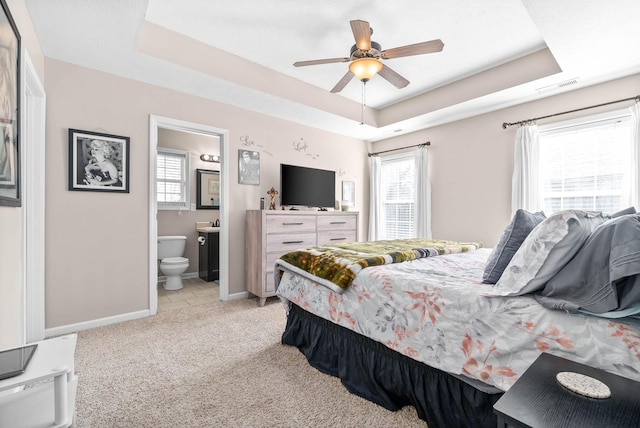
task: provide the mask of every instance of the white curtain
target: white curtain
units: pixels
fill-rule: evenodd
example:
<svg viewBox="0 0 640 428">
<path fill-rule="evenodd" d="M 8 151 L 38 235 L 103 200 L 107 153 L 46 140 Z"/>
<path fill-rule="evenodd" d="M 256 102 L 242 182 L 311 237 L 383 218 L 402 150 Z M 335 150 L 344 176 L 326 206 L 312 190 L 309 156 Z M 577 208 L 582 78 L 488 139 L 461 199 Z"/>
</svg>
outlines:
<svg viewBox="0 0 640 428">
<path fill-rule="evenodd" d="M 431 192 L 428 169 L 428 152 L 427 148 L 423 146 L 416 151 L 415 158 L 415 184 L 416 188 L 415 207 L 415 217 L 414 224 L 417 238 L 431 239 Z"/>
<path fill-rule="evenodd" d="M 631 198 L 631 205 L 640 211 L 640 103 L 637 102 L 630 108 L 632 116 L 631 130 L 632 136 L 632 142 L 633 146 L 632 150 L 634 162 L 632 162 Z"/>
<path fill-rule="evenodd" d="M 516 134 L 514 161 L 514 168 L 512 182 L 512 216 L 518 208 L 533 212 L 539 211 L 541 207 L 539 194 L 538 183 L 539 145 L 537 125 L 533 124 L 519 127 Z"/>
<path fill-rule="evenodd" d="M 369 220 L 369 233 L 368 240 L 372 241 L 380 239 L 379 225 L 381 218 L 380 205 L 381 207 L 380 194 L 381 162 L 380 158 L 377 156 L 370 156 L 370 197 Z"/>
</svg>

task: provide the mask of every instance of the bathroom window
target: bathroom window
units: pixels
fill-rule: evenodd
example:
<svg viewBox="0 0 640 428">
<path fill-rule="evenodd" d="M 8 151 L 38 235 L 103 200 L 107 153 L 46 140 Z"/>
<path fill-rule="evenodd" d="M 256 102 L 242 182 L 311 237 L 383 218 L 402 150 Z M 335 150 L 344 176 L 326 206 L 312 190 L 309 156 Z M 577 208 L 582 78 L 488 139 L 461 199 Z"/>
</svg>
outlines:
<svg viewBox="0 0 640 428">
<path fill-rule="evenodd" d="M 158 209 L 165 210 L 174 210 L 189 209 L 189 152 L 175 149 L 158 148 L 156 165 L 157 175 L 157 201 Z"/>
</svg>

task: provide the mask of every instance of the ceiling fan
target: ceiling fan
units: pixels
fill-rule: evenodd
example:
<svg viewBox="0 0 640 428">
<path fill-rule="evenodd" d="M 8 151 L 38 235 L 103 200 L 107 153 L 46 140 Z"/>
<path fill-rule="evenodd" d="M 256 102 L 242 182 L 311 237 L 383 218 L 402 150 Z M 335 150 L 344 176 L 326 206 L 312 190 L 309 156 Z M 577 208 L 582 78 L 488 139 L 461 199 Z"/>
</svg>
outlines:
<svg viewBox="0 0 640 428">
<path fill-rule="evenodd" d="M 371 40 L 372 30 L 368 22 L 360 20 L 351 20 L 350 24 L 356 43 L 351 48 L 349 57 L 323 59 L 295 62 L 293 66 L 297 67 L 340 62 L 351 62 L 347 72 L 330 92 L 335 93 L 340 92 L 349 82 L 355 76 L 361 81 L 365 83 L 377 74 L 398 88 L 405 88 L 410 82 L 380 61 L 389 59 L 438 52 L 442 51 L 444 43 L 439 39 L 383 50 L 380 44 Z"/>
</svg>

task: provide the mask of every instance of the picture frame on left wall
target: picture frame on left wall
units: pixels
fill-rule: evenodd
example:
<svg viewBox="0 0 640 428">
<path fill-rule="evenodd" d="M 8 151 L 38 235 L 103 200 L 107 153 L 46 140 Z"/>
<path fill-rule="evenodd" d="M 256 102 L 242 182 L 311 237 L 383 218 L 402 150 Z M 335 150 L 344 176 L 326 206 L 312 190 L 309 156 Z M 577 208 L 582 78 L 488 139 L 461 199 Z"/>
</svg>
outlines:
<svg viewBox="0 0 640 428">
<path fill-rule="evenodd" d="M 75 129 L 69 129 L 69 190 L 78 191 L 91 191 L 129 193 L 129 164 L 130 138 L 128 137 Z"/>
<path fill-rule="evenodd" d="M 2 139 L 0 146 L 0 205 L 17 207 L 21 206 L 20 157 L 19 131 L 20 127 L 20 50 L 21 38 L 5 1 L 0 0 L 1 9 L 0 16 L 0 135 Z"/>
</svg>

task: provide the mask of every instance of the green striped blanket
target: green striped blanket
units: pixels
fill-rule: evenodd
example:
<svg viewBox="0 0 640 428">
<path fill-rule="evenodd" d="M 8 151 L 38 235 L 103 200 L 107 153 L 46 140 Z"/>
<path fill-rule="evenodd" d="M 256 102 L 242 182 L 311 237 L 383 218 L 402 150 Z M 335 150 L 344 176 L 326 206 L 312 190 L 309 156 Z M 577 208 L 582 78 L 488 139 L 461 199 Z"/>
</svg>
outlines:
<svg viewBox="0 0 640 428">
<path fill-rule="evenodd" d="M 340 292 L 347 289 L 351 284 L 358 272 L 367 267 L 403 262 L 438 255 L 465 252 L 471 251 L 482 247 L 482 243 L 468 242 L 460 242 L 444 240 L 405 239 L 403 240 L 386 240 L 335 244 L 308 248 L 287 253 L 278 260 L 276 264 L 297 272 L 309 277 L 315 277 L 335 291 Z"/>
</svg>

